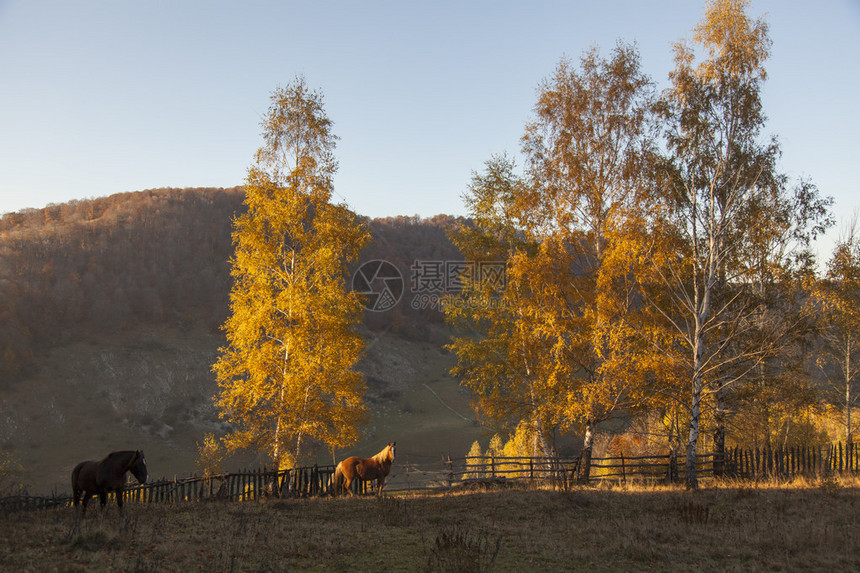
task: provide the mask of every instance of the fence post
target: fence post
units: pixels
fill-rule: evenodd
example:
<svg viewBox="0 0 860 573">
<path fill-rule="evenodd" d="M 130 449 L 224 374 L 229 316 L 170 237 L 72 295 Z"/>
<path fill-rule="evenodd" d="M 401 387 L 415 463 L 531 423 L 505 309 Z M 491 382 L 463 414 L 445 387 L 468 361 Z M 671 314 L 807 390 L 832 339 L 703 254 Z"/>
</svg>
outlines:
<svg viewBox="0 0 860 573">
<path fill-rule="evenodd" d="M 823 448 L 819 444 L 817 454 L 817 459 L 815 463 L 816 467 L 816 471 L 819 475 L 823 473 L 824 469 L 823 458 Z"/>
<path fill-rule="evenodd" d="M 772 448 L 768 445 L 765 452 L 765 459 L 766 457 L 765 466 L 765 475 L 770 478 L 773 474 L 774 465 L 773 463 L 774 459 L 773 452 Z"/>
<path fill-rule="evenodd" d="M 319 491 L 319 472 L 318 465 L 315 463 L 313 467 L 312 474 L 312 488 L 311 495 L 318 495 Z"/>
<path fill-rule="evenodd" d="M 798 453 L 797 451 L 798 459 L 798 475 L 805 475 L 806 471 L 806 446 L 798 446 Z"/>
<path fill-rule="evenodd" d="M 758 479 L 760 475 L 760 450 L 758 446 L 755 449 L 754 453 L 751 452 L 751 460 L 753 467 L 753 478 Z"/>
<path fill-rule="evenodd" d="M 734 477 L 739 478 L 743 470 L 743 450 L 741 450 L 739 446 L 736 446 L 734 453 L 734 467 L 733 469 L 734 473 Z"/>
<path fill-rule="evenodd" d="M 731 477 L 735 475 L 735 470 L 737 458 L 737 450 L 736 446 L 733 450 L 731 447 L 725 450 L 724 475 L 727 477 Z"/>
<path fill-rule="evenodd" d="M 738 448 L 738 454 L 737 458 L 738 462 L 737 473 L 737 477 L 741 478 L 744 476 L 745 466 L 745 450 Z"/>
<path fill-rule="evenodd" d="M 666 482 L 671 484 L 677 480 L 677 452 L 674 447 L 670 447 L 668 457 L 668 461 L 666 477 Z"/>
<path fill-rule="evenodd" d="M 299 468 L 293 468 L 291 473 L 290 488 L 290 492 L 293 497 L 299 497 L 300 476 L 301 472 Z"/>
<path fill-rule="evenodd" d="M 797 450 L 795 450 L 794 446 L 791 446 L 791 476 L 796 477 L 799 472 L 797 470 Z"/>
<path fill-rule="evenodd" d="M 838 452 L 839 461 L 839 468 L 840 474 L 843 470 L 843 445 L 841 441 L 838 443 L 838 447 L 839 453 Z"/>
<path fill-rule="evenodd" d="M 778 475 L 782 478 L 785 474 L 785 451 L 781 444 L 777 452 L 778 458 L 777 469 Z"/>
</svg>

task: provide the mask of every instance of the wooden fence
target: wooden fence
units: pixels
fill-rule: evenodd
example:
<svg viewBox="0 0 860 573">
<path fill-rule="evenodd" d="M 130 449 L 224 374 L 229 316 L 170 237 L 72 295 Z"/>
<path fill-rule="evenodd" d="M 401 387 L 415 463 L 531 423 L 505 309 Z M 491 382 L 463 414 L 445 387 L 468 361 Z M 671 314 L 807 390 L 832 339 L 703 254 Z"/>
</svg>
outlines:
<svg viewBox="0 0 860 573">
<path fill-rule="evenodd" d="M 202 477 L 195 476 L 170 480 L 163 479 L 149 484 L 132 486 L 125 490 L 125 499 L 131 502 L 170 502 L 207 500 L 248 501 L 268 497 L 303 497 L 332 495 L 332 478 L 335 469 L 334 465 L 321 466 L 315 465 L 277 471 L 264 468 Z M 373 489 L 370 485 L 355 479 L 351 488 L 354 493 L 363 494 Z"/>
<path fill-rule="evenodd" d="M 826 446 L 768 449 L 744 449 L 736 448 L 726 452 L 724 467 L 724 475 L 743 479 L 757 479 L 775 477 L 790 478 L 800 476 L 812 477 L 840 473 L 860 473 L 860 447 L 855 443 L 840 443 Z"/>
<path fill-rule="evenodd" d="M 132 503 L 168 503 L 211 500 L 246 501 L 275 496 L 288 497 L 324 496 L 333 493 L 331 480 L 335 466 L 314 466 L 277 471 L 265 468 L 202 477 L 198 476 L 158 480 L 144 485 L 130 485 L 125 491 L 125 501 Z M 579 463 L 577 459 L 482 456 L 428 461 L 397 461 L 386 482 L 386 491 L 446 489 L 484 483 L 544 482 L 566 487 L 572 484 Z M 696 455 L 696 471 L 700 478 L 718 476 L 740 479 L 788 478 L 801 476 L 819 477 L 842 473 L 860 473 L 860 446 L 840 443 L 821 447 L 766 449 L 731 449 L 721 458 L 712 453 Z M 673 481 L 683 480 L 686 459 L 682 454 L 675 458 L 668 455 L 592 458 L 590 481 L 612 480 Z M 72 503 L 71 496 L 54 494 L 50 496 L 12 496 L 0 499 L 0 512 L 66 506 Z M 351 486 L 357 494 L 375 492 L 375 482 L 366 483 L 356 479 Z"/>
<path fill-rule="evenodd" d="M 278 497 L 282 496 L 301 497 L 330 495 L 332 490 L 331 478 L 336 466 L 315 466 L 276 471 L 265 468 L 207 476 L 193 476 L 184 478 L 162 479 L 143 484 L 130 485 L 125 488 L 124 501 L 130 503 L 169 503 L 199 501 L 247 501 L 268 497 Z M 71 495 L 40 496 L 18 495 L 0 499 L 0 512 L 71 505 L 73 501 Z M 373 486 L 356 479 L 351 486 L 353 493 L 362 494 L 373 490 Z M 108 503 L 114 503 L 114 494 L 110 493 Z M 90 500 L 90 506 L 98 501 Z"/>
<path fill-rule="evenodd" d="M 574 459 L 487 456 L 468 457 L 453 459 L 448 458 L 435 465 L 403 464 L 401 467 L 405 475 L 396 475 L 385 488 L 414 490 L 457 487 L 483 483 L 550 482 L 562 487 L 573 485 L 580 460 Z M 624 482 L 629 479 L 677 481 L 682 475 L 685 462 L 685 456 L 673 458 L 668 455 L 592 458 L 589 481 L 615 480 Z M 701 477 L 713 476 L 714 454 L 696 455 L 696 472 Z"/>
</svg>

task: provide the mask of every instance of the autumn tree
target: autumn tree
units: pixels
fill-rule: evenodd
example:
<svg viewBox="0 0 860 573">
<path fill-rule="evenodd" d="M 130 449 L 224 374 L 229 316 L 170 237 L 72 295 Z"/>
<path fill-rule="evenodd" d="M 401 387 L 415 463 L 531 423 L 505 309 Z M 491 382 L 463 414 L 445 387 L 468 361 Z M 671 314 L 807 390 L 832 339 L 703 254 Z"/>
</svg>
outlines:
<svg viewBox="0 0 860 573">
<path fill-rule="evenodd" d="M 842 407 L 847 442 L 853 442 L 856 421 L 852 419 L 852 411 L 858 403 L 858 382 L 860 378 L 860 283 L 860 237 L 856 221 L 838 242 L 828 263 L 825 279 L 816 284 L 813 290 L 812 304 L 818 318 L 821 348 L 817 362 L 836 398 L 835 402 Z"/>
<path fill-rule="evenodd" d="M 301 76 L 285 87 L 273 91 L 270 108 L 262 121 L 264 144 L 257 152 L 245 182 L 247 212 L 234 219 L 233 287 L 230 296 L 232 313 L 224 326 L 228 341 L 213 368 L 221 390 L 215 401 L 222 417 L 233 426 L 225 441 L 229 449 L 253 448 L 267 453 L 279 467 L 300 461 L 305 443 L 313 439 L 334 448 L 354 444 L 366 412 L 363 402 L 364 380 L 354 367 L 364 346 L 356 328 L 360 318 L 361 302 L 346 286 L 347 263 L 355 257 L 368 238 L 366 230 L 346 207 L 332 202 L 332 179 L 337 167 L 333 153 L 336 143 L 320 92 L 310 90 Z"/>
<path fill-rule="evenodd" d="M 596 48 L 584 53 L 578 67 L 563 58 L 552 76 L 540 86 L 534 119 L 527 126 L 522 148 L 527 160 L 526 177 L 514 177 L 512 162 L 493 159 L 484 175 L 475 177 L 466 202 L 476 226 L 457 238 L 466 258 L 493 255 L 506 263 L 507 277 L 500 307 L 471 313 L 468 305 L 453 305 L 449 318 L 470 320 L 480 331 L 480 336 L 462 338 L 454 343 L 464 381 L 477 394 L 483 407 L 508 416 L 508 422 L 544 445 L 548 431 L 580 430 L 584 435 L 582 478 L 587 479 L 596 425 L 630 402 L 635 378 L 628 355 L 621 359 L 625 341 L 634 335 L 616 315 L 628 308 L 630 301 L 605 272 L 603 261 L 620 216 L 636 204 L 650 140 L 651 83 L 640 70 L 635 48 L 619 43 L 608 58 L 602 58 Z M 528 420 L 528 433 L 520 423 Z"/>
<path fill-rule="evenodd" d="M 523 194 L 523 182 L 515 173 L 514 161 L 504 156 L 488 160 L 484 173 L 474 174 L 466 200 L 472 224 L 459 227 L 452 238 L 476 272 L 462 276 L 463 290 L 450 296 L 444 307 L 447 321 L 457 330 L 450 347 L 456 354 L 459 361 L 453 371 L 476 397 L 478 411 L 485 423 L 509 430 L 524 420 L 534 427 L 535 450 L 550 455 L 551 410 L 552 398 L 546 383 L 549 376 L 549 347 L 539 334 L 528 310 L 535 300 L 534 287 L 541 281 L 520 271 L 537 248 L 535 242 L 526 236 L 518 204 Z"/>
<path fill-rule="evenodd" d="M 580 479 L 588 480 L 593 442 L 599 424 L 619 409 L 635 404 L 636 375 L 628 343 L 633 334 L 621 317 L 630 310 L 629 292 L 622 283 L 627 270 L 604 264 L 618 228 L 630 210 L 638 208 L 646 191 L 643 175 L 653 146 L 652 82 L 641 70 L 636 48 L 619 42 L 608 57 L 602 57 L 596 48 L 585 52 L 577 67 L 562 59 L 554 74 L 540 86 L 534 118 L 527 126 L 522 145 L 528 162 L 529 194 L 521 204 L 532 233 L 542 245 L 532 263 L 544 269 L 546 285 L 538 304 L 532 307 L 533 320 L 552 351 L 553 360 L 549 380 L 557 406 L 556 417 L 584 435 Z M 536 267 L 527 272 L 539 275 Z"/>
<path fill-rule="evenodd" d="M 779 175 L 775 185 L 764 186 L 748 198 L 742 217 L 758 223 L 746 230 L 746 241 L 740 242 L 736 264 L 745 270 L 751 303 L 748 333 L 730 346 L 737 348 L 747 346 L 757 338 L 767 345 L 767 353 L 755 358 L 756 366 L 748 375 L 715 395 L 714 436 L 714 452 L 719 460 L 726 447 L 726 427 L 731 426 L 737 431 L 731 442 L 767 447 L 799 445 L 800 436 L 806 435 L 806 412 L 818 406 L 819 396 L 806 368 L 806 354 L 813 343 L 815 320 L 808 307 L 799 303 L 807 296 L 805 289 L 815 275 L 815 264 L 810 242 L 832 224 L 829 209 L 832 199 L 819 197 L 815 186 L 805 180 L 791 188 L 785 175 Z M 718 460 L 715 464 L 715 473 L 719 474 L 722 468 Z"/>
<path fill-rule="evenodd" d="M 484 478 L 486 459 L 483 455 L 481 449 L 479 442 L 475 440 L 466 456 L 466 471 L 463 476 L 463 480 L 476 479 L 480 479 Z"/>
<path fill-rule="evenodd" d="M 675 66 L 664 98 L 668 159 L 659 172 L 658 194 L 649 213 L 649 232 L 641 234 L 641 246 L 636 255 L 642 264 L 635 271 L 651 326 L 640 325 L 649 342 L 686 382 L 683 394 L 675 387 L 669 389 L 677 399 L 686 402 L 689 420 L 686 448 L 686 476 L 688 487 L 698 487 L 695 464 L 703 415 L 712 414 L 720 438 L 725 391 L 754 373 L 773 352 L 783 323 L 761 321 L 764 299 L 756 294 L 757 268 L 745 259 L 745 251 L 754 248 L 760 234 L 771 230 L 775 220 L 750 206 L 768 204 L 763 198 L 801 197 L 803 190 L 790 190 L 775 168 L 780 149 L 775 139 L 762 139 L 761 132 L 765 122 L 760 96 L 770 44 L 766 22 L 748 17 L 746 0 L 713 0 L 707 4 L 704 17 L 695 29 L 692 43 L 678 43 L 675 48 Z M 778 267 L 786 262 L 775 256 L 769 263 Z"/>
</svg>

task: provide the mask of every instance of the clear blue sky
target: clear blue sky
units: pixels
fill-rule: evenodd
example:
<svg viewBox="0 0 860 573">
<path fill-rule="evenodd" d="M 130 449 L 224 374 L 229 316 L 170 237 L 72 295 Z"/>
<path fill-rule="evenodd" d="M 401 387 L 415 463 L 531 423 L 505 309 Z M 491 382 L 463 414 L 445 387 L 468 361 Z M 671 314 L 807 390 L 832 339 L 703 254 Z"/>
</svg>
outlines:
<svg viewBox="0 0 860 573">
<path fill-rule="evenodd" d="M 374 2 L 260 1 L 83 1 L 0 0 L 0 213 L 71 200 L 160 187 L 231 186 L 241 184 L 261 137 L 259 123 L 272 90 L 301 74 L 325 95 L 326 107 L 339 136 L 337 194 L 356 211 L 367 216 L 464 214 L 462 197 L 471 177 L 493 153 L 518 154 L 519 140 L 534 103 L 536 87 L 564 54 L 575 60 L 593 44 L 608 52 L 619 38 L 638 43 L 645 69 L 662 88 L 672 64 L 671 43 L 689 35 L 703 12 L 703 2 L 684 0 Z M 783 150 L 783 170 L 794 177 L 807 176 L 836 201 L 836 214 L 845 222 L 860 205 L 856 168 L 860 162 L 860 0 L 752 0 L 750 14 L 768 19 L 773 46 L 764 98 L 769 132 L 779 135 Z"/>
</svg>

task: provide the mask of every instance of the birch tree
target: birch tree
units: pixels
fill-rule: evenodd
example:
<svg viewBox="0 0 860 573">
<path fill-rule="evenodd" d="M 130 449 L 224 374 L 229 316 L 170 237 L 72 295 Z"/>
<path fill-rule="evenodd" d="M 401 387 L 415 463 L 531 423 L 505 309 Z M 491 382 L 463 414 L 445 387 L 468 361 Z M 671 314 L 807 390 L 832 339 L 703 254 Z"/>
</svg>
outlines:
<svg viewBox="0 0 860 573">
<path fill-rule="evenodd" d="M 363 377 L 354 369 L 364 345 L 356 329 L 361 317 L 361 301 L 346 287 L 347 263 L 356 257 L 369 236 L 355 215 L 343 205 L 332 203 L 332 178 L 337 168 L 333 153 L 337 141 L 323 107 L 323 94 L 310 90 L 301 76 L 285 87 L 275 90 L 262 124 L 264 142 L 248 172 L 245 185 L 247 211 L 234 220 L 233 286 L 230 297 L 232 313 L 224 326 L 228 342 L 213 367 L 221 390 L 215 403 L 232 430 L 224 439 L 229 449 L 252 448 L 267 453 L 279 468 L 299 462 L 307 441 L 316 440 L 332 448 L 349 446 L 358 439 L 358 427 L 365 417 Z"/>
<path fill-rule="evenodd" d="M 457 330 L 450 347 L 457 355 L 458 363 L 453 372 L 476 396 L 476 409 L 487 424 L 503 429 L 512 429 L 525 419 L 532 427 L 536 443 L 534 449 L 547 457 L 552 452 L 548 437 L 552 430 L 551 401 L 546 382 L 549 376 L 550 349 L 539 334 L 528 310 L 541 287 L 552 283 L 522 270 L 535 254 L 538 246 L 525 234 L 519 205 L 524 193 L 522 180 L 514 174 L 515 165 L 509 158 L 502 156 L 489 160 L 483 173 L 475 174 L 465 199 L 473 224 L 458 230 L 452 238 L 467 260 L 477 265 L 494 265 L 486 269 L 502 270 L 502 274 L 464 276 L 463 291 L 450 297 L 444 306 L 447 321 Z"/>
<path fill-rule="evenodd" d="M 852 416 L 853 410 L 860 401 L 858 389 L 860 378 L 860 239 L 856 219 L 848 231 L 837 243 L 828 264 L 825 279 L 814 286 L 812 300 L 819 322 L 821 349 L 817 362 L 842 409 L 847 443 L 853 442 L 857 423 Z"/>
<path fill-rule="evenodd" d="M 615 230 L 628 212 L 643 202 L 645 169 L 653 142 L 653 84 L 640 69 L 639 57 L 634 47 L 619 42 L 608 57 L 602 57 L 596 48 L 586 51 L 577 67 L 563 59 L 552 76 L 540 86 L 534 119 L 527 126 L 522 145 L 527 158 L 530 193 L 523 205 L 530 231 L 541 244 L 540 252 L 548 261 L 533 261 L 554 270 L 547 278 L 552 286 L 532 309 L 533 319 L 550 348 L 554 359 L 549 381 L 555 395 L 556 415 L 565 425 L 575 428 L 584 435 L 580 479 L 588 480 L 592 447 L 598 424 L 618 410 L 636 403 L 637 378 L 631 354 L 626 351 L 632 333 L 621 318 L 630 308 L 629 293 L 605 261 L 615 239 Z"/>
<path fill-rule="evenodd" d="M 530 419 L 529 431 L 548 456 L 547 432 L 580 430 L 584 436 L 581 478 L 587 480 L 596 425 L 630 402 L 635 384 L 630 357 L 621 350 L 632 333 L 616 315 L 627 310 L 630 301 L 604 270 L 603 261 L 621 214 L 637 203 L 637 193 L 642 191 L 643 159 L 649 140 L 651 82 L 640 72 L 638 55 L 633 47 L 619 43 L 607 59 L 595 48 L 585 53 L 576 67 L 564 58 L 540 88 L 533 121 L 528 124 L 522 143 L 527 162 L 526 178 L 514 177 L 511 163 L 489 162 L 486 174 L 475 178 L 467 200 L 477 225 L 457 240 L 466 257 L 492 252 L 507 264 L 507 279 L 503 306 L 490 312 L 467 312 L 467 305 L 450 306 L 449 318 L 481 326 L 481 336 L 458 338 L 453 346 L 460 360 L 459 373 L 478 396 L 485 412 L 491 405 L 513 425 Z"/>
<path fill-rule="evenodd" d="M 675 45 L 675 69 L 670 75 L 671 87 L 665 92 L 668 160 L 660 173 L 659 192 L 652 214 L 651 229 L 639 258 L 647 263 L 638 269 L 641 295 L 655 324 L 650 341 L 665 358 L 685 373 L 689 425 L 686 443 L 686 478 L 688 487 L 698 488 L 695 466 L 703 417 L 708 407 L 718 428 L 723 422 L 725 391 L 750 376 L 774 350 L 778 332 L 756 332 L 761 326 L 762 299 L 755 294 L 756 267 L 744 262 L 744 251 L 754 245 L 757 235 L 772 228 L 773 218 L 757 216 L 749 207 L 765 196 L 783 198 L 791 195 L 776 167 L 780 149 L 775 139 L 764 139 L 761 134 L 765 121 L 760 96 L 770 44 L 765 21 L 748 17 L 746 0 L 713 0 L 707 4 L 703 19 L 695 29 L 692 43 L 682 42 Z"/>
<path fill-rule="evenodd" d="M 715 396 L 714 430 L 714 452 L 719 460 L 725 451 L 727 427 L 730 423 L 735 429 L 742 420 L 748 433 L 735 437 L 734 443 L 753 441 L 758 446 L 775 447 L 778 442 L 787 447 L 794 428 L 799 428 L 804 413 L 818 404 L 818 394 L 806 369 L 806 353 L 814 338 L 815 320 L 808 307 L 798 303 L 807 296 L 806 287 L 815 275 L 815 263 L 810 242 L 832 224 L 829 208 L 833 200 L 819 197 L 817 188 L 806 180 L 792 187 L 784 175 L 779 175 L 776 184 L 763 186 L 748 198 L 742 218 L 757 222 L 746 230 L 746 241 L 739 241 L 736 265 L 744 269 L 751 299 L 750 332 L 742 342 L 730 344 L 735 349 L 750 345 L 756 337 L 767 343 L 768 352 L 763 355 L 752 372 L 732 387 L 726 387 Z M 716 461 L 715 474 L 720 475 L 723 466 Z"/>
</svg>

